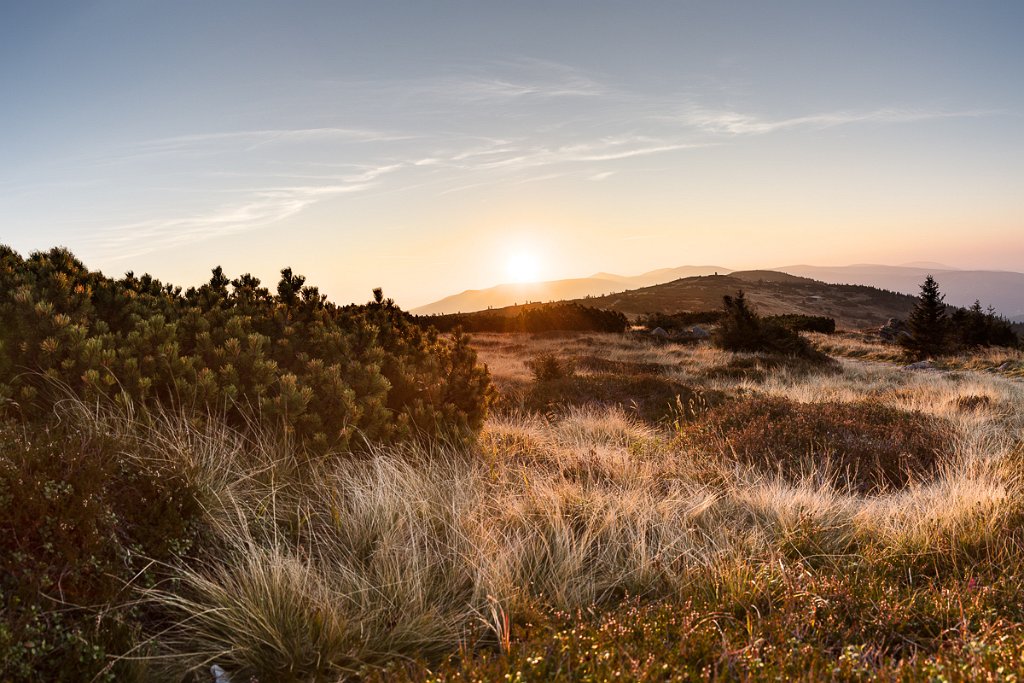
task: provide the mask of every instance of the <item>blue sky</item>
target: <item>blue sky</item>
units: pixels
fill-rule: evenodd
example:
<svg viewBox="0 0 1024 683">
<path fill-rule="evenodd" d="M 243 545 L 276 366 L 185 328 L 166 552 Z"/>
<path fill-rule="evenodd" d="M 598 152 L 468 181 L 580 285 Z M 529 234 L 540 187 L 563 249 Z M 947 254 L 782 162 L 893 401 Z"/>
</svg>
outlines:
<svg viewBox="0 0 1024 683">
<path fill-rule="evenodd" d="M 49 2 L 42 0 L 0 6 L 0 240 L 25 253 L 62 243 L 108 274 L 145 271 L 182 284 L 200 283 L 213 265 L 270 279 L 288 264 L 339 300 L 364 300 L 378 284 L 408 308 L 459 290 L 508 281 L 507 260 L 530 261 L 539 277 L 583 276 L 599 270 L 628 273 L 689 263 L 742 267 L 934 260 L 957 266 L 1024 270 L 1024 2 L 543 3 L 423 2 Z"/>
</svg>

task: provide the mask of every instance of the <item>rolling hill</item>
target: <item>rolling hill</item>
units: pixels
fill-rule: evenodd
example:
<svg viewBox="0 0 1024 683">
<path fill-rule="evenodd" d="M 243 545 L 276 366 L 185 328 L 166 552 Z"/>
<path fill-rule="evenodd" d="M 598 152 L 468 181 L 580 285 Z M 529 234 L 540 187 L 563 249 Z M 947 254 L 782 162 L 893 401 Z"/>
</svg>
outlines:
<svg viewBox="0 0 1024 683">
<path fill-rule="evenodd" d="M 851 308 L 847 312 L 834 316 L 841 325 L 857 321 L 884 322 L 886 318 L 906 315 L 903 302 L 910 300 L 891 293 L 917 296 L 921 282 L 930 273 L 936 278 L 948 304 L 967 307 L 977 299 L 985 306 L 992 305 L 998 313 L 1016 321 L 1024 321 L 1024 273 L 1007 271 L 961 270 L 937 263 L 916 262 L 898 266 L 867 264 L 831 267 L 825 266 L 795 265 L 756 271 L 737 271 L 715 266 L 688 266 L 658 269 L 634 277 L 600 272 L 589 277 L 536 283 L 506 284 L 480 290 L 469 290 L 412 310 L 417 314 L 469 312 L 532 302 L 582 300 L 591 305 L 619 302 L 618 310 L 632 314 L 658 310 L 661 303 L 673 310 L 718 307 L 722 294 L 728 293 L 728 281 L 709 281 L 675 286 L 670 290 L 646 290 L 696 278 L 733 277 L 749 284 L 752 278 L 762 282 L 789 283 L 789 290 L 781 301 L 770 301 L 775 294 L 766 292 L 762 298 L 766 313 L 774 313 L 771 307 L 787 306 L 787 312 L 799 312 L 794 307 L 818 309 L 833 296 L 831 305 L 837 310 Z M 854 296 L 855 288 L 797 295 L 800 280 L 832 285 L 856 285 L 890 291 Z M 759 294 L 751 288 L 751 299 L 757 301 Z M 848 293 L 835 300 L 836 291 Z M 810 296 L 821 296 L 821 300 L 803 299 Z M 814 288 L 804 282 L 804 288 L 809 292 Z"/>
<path fill-rule="evenodd" d="M 835 284 L 860 284 L 914 295 L 918 295 L 920 285 L 928 274 L 933 275 L 945 296 L 946 303 L 956 306 L 968 307 L 977 299 L 985 306 L 992 305 L 999 314 L 1015 319 L 1024 316 L 1024 273 L 1008 271 L 960 270 L 937 264 L 924 263 L 901 266 L 890 266 L 870 264 L 857 264 L 848 266 L 830 267 L 799 265 L 786 266 L 772 269 Z"/>
<path fill-rule="evenodd" d="M 423 315 L 478 311 L 490 308 L 498 308 L 530 302 L 545 302 L 569 300 L 601 295 L 668 282 L 681 278 L 717 273 L 728 273 L 728 269 L 715 266 L 683 266 L 674 268 L 664 268 L 633 276 L 624 276 L 607 273 L 598 273 L 587 278 L 578 278 L 532 283 L 503 284 L 481 290 L 467 290 L 432 303 L 412 309 L 412 314 Z"/>
<path fill-rule="evenodd" d="M 683 278 L 671 282 L 605 296 L 582 299 L 580 304 L 619 311 L 631 316 L 654 312 L 670 312 L 716 309 L 721 306 L 722 297 L 742 288 L 760 313 L 767 315 L 790 313 L 828 316 L 834 318 L 839 326 L 850 329 L 879 326 L 890 318 L 905 318 L 914 305 L 915 297 L 860 285 L 831 284 L 774 270 L 736 271 L 727 275 L 714 275 Z"/>
</svg>

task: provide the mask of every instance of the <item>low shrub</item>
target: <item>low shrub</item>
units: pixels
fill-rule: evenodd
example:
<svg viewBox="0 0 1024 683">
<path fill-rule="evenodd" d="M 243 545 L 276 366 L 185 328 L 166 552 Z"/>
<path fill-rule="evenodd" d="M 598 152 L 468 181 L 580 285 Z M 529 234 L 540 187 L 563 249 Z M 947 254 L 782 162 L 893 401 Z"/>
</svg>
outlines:
<svg viewBox="0 0 1024 683">
<path fill-rule="evenodd" d="M 713 310 L 709 311 L 689 311 L 670 314 L 657 312 L 644 315 L 639 318 L 637 323 L 650 330 L 660 327 L 668 331 L 680 330 L 697 325 L 706 325 L 718 323 L 726 313 L 720 310 Z"/>
<path fill-rule="evenodd" d="M 5 511 L 0 526 L 0 680 L 28 678 L 71 681 L 113 678 L 118 671 L 109 667 L 111 657 L 128 651 L 142 615 L 137 608 L 117 609 L 118 605 L 133 601 L 127 583 L 156 581 L 160 564 L 186 553 L 197 538 L 199 507 L 195 495 L 180 472 L 147 470 L 137 459 L 124 455 L 123 445 L 107 437 L 65 426 L 5 426 L 0 429 L 0 507 Z"/>
<path fill-rule="evenodd" d="M 796 356 L 815 361 L 825 362 L 829 360 L 827 356 L 816 350 L 796 332 L 776 322 L 761 318 L 749 305 L 742 290 L 735 297 L 727 295 L 723 297 L 724 314 L 712 336 L 712 341 L 718 348 L 735 352 L 760 352 Z"/>
<path fill-rule="evenodd" d="M 684 444 L 706 452 L 709 448 L 723 458 L 754 466 L 793 482 L 813 474 L 829 483 L 863 492 L 874 492 L 905 487 L 911 480 L 925 478 L 934 473 L 939 457 L 951 438 L 952 427 L 943 420 L 917 412 L 907 412 L 869 401 L 850 403 L 800 403 L 777 397 L 757 397 L 728 402 L 711 409 L 701 421 L 685 426 L 679 433 Z"/>
<path fill-rule="evenodd" d="M 557 354 L 545 353 L 525 362 L 531 371 L 536 381 L 541 382 L 571 377 L 575 374 L 575 360 L 566 358 L 560 358 Z"/>
<path fill-rule="evenodd" d="M 106 398 L 143 408 L 158 405 L 190 410 L 199 416 L 220 412 L 236 427 L 256 421 L 281 430 L 316 452 L 351 449 L 369 443 L 390 443 L 416 436 L 467 439 L 482 426 L 490 395 L 489 377 L 462 333 L 447 339 L 421 328 L 378 289 L 367 305 L 336 306 L 286 267 L 274 295 L 250 274 L 230 281 L 218 266 L 207 284 L 187 291 L 132 272 L 119 281 L 89 270 L 67 250 L 55 249 L 23 259 L 10 248 L 0 246 L 0 411 L 26 418 L 49 414 L 64 390 L 88 400 Z"/>
<path fill-rule="evenodd" d="M 784 314 L 780 315 L 768 316 L 764 319 L 766 323 L 779 325 L 794 332 L 817 332 L 827 334 L 833 334 L 836 330 L 836 323 L 834 319 L 829 317 L 798 314 Z"/>
<path fill-rule="evenodd" d="M 655 423 L 678 419 L 692 419 L 695 413 L 707 405 L 714 405 L 722 401 L 722 394 L 714 391 L 701 391 L 658 375 L 649 374 L 629 375 L 605 374 L 598 374 L 564 377 L 536 382 L 524 398 L 525 408 L 542 412 L 556 412 L 564 408 L 591 405 L 618 406 L 648 422 Z"/>
<path fill-rule="evenodd" d="M 585 306 L 574 303 L 551 303 L 501 311 L 483 311 L 468 313 L 446 314 L 416 317 L 415 321 L 424 326 L 430 326 L 444 333 L 459 328 L 468 332 L 520 332 L 537 333 L 557 331 L 567 331 L 622 332 L 626 329 L 628 322 L 624 314 L 614 311 Z"/>
</svg>

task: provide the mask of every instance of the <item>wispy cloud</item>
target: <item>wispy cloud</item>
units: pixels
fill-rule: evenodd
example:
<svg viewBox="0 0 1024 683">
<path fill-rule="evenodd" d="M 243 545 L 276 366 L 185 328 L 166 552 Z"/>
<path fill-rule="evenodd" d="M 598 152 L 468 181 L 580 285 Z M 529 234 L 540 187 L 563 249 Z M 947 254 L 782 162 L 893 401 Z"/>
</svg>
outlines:
<svg viewBox="0 0 1024 683">
<path fill-rule="evenodd" d="M 937 119 L 975 117 L 993 113 L 985 111 L 966 111 L 954 112 L 905 109 L 879 109 L 861 112 L 845 111 L 815 114 L 781 119 L 769 119 L 729 110 L 713 110 L 694 107 L 684 111 L 678 118 L 684 125 L 714 134 L 731 135 L 761 135 L 789 129 L 803 128 L 822 129 L 855 124 L 871 123 L 880 124 L 898 124 Z"/>
<path fill-rule="evenodd" d="M 122 258 L 236 234 L 282 222 L 319 203 L 355 193 L 383 194 L 427 187 L 441 195 L 485 186 L 520 184 L 571 177 L 581 181 L 605 181 L 621 171 L 629 159 L 677 153 L 722 144 L 725 139 L 803 129 L 825 129 L 858 124 L 898 124 L 945 118 L 980 116 L 990 112 L 890 108 L 805 114 L 782 119 L 695 104 L 660 94 L 629 93 L 610 85 L 607 80 L 560 63 L 525 59 L 461 69 L 457 74 L 391 83 L 330 83 L 331 88 L 346 93 L 347 100 L 367 104 L 351 125 L 214 131 L 145 140 L 106 160 L 126 165 L 154 160 L 167 177 L 213 179 L 208 188 L 192 182 L 194 208 L 175 217 L 125 223 L 97 233 L 98 246 L 107 256 Z M 375 121 L 371 126 L 354 125 L 356 121 Z"/>
<path fill-rule="evenodd" d="M 444 77 L 421 79 L 415 81 L 390 84 L 389 88 L 400 91 L 404 96 L 410 95 L 471 104 L 505 104 L 517 100 L 532 100 L 556 98 L 585 98 L 606 97 L 613 93 L 612 88 L 584 71 L 562 63 L 536 59 L 519 59 L 487 64 L 483 67 Z"/>
<path fill-rule="evenodd" d="M 241 233 L 276 223 L 295 215 L 310 206 L 328 197 L 363 191 L 373 186 L 369 183 L 328 186 L 302 186 L 269 188 L 252 192 L 231 202 L 182 217 L 149 220 L 117 225 L 99 232 L 93 243 L 104 258 L 125 259 L 161 250 Z"/>
</svg>

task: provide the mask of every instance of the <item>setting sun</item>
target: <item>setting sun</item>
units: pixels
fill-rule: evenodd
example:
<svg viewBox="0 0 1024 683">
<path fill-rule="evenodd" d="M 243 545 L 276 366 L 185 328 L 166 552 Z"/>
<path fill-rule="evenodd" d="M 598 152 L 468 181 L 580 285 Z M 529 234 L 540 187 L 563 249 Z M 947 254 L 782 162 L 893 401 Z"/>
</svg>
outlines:
<svg viewBox="0 0 1024 683">
<path fill-rule="evenodd" d="M 511 281 L 523 283 L 536 281 L 540 275 L 540 260 L 537 254 L 526 249 L 515 249 L 508 254 L 506 260 L 506 274 Z"/>
</svg>

